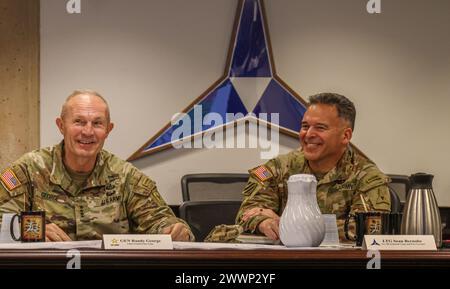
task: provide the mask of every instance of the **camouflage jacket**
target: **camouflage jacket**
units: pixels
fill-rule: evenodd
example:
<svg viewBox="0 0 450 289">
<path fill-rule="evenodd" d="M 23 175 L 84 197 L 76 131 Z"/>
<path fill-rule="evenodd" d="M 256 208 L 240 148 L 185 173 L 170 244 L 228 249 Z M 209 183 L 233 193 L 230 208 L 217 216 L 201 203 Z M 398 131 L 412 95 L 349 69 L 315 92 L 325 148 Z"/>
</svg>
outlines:
<svg viewBox="0 0 450 289">
<path fill-rule="evenodd" d="M 63 143 L 53 147 L 34 151 L 26 154 L 4 171 L 0 180 L 0 214 L 21 211 L 30 209 L 30 195 L 33 201 L 33 210 L 44 210 L 46 214 L 46 221 L 54 223 L 66 232 L 72 240 L 78 240 L 101 239 L 103 234 L 140 233 L 154 234 L 161 233 L 162 229 L 174 223 L 182 222 L 189 228 L 185 222 L 177 218 L 158 193 L 155 183 L 135 167 L 104 150 L 99 153 L 95 167 L 84 187 L 78 188 L 72 181 L 62 161 L 62 155 Z M 194 238 L 191 232 L 191 241 Z"/>
<path fill-rule="evenodd" d="M 354 152 L 349 148 L 335 167 L 317 181 L 317 201 L 322 214 L 336 214 L 339 236 L 341 240 L 346 240 L 343 227 L 346 217 L 351 213 L 364 210 L 360 194 L 364 199 L 370 211 L 390 211 L 390 195 L 387 185 L 390 179 L 378 170 L 375 164 Z M 287 181 L 290 175 L 299 174 L 313 174 L 301 150 L 296 150 L 269 161 L 263 165 L 249 171 L 251 176 L 243 192 L 244 199 L 236 219 L 236 223 L 242 225 L 245 232 L 257 233 L 259 223 L 269 217 L 259 215 L 249 219 L 245 222 L 240 219 L 245 211 L 254 207 L 259 207 L 271 209 L 280 216 L 285 208 L 288 196 L 287 187 Z M 354 230 L 354 222 L 351 222 L 349 228 Z M 353 232 L 349 231 L 351 237 Z M 266 175 L 261 175 L 262 171 Z"/>
</svg>

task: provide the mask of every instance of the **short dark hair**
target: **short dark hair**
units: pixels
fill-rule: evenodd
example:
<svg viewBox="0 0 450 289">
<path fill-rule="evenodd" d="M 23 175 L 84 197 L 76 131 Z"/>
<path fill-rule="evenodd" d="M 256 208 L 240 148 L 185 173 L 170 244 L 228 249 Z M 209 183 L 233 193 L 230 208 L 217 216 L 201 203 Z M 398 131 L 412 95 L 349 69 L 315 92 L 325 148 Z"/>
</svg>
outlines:
<svg viewBox="0 0 450 289">
<path fill-rule="evenodd" d="M 319 93 L 309 97 L 309 105 L 319 104 L 323 104 L 335 106 L 337 110 L 338 117 L 344 119 L 350 123 L 350 127 L 354 130 L 355 121 L 356 115 L 356 110 L 353 102 L 344 96 L 336 93 Z"/>
</svg>

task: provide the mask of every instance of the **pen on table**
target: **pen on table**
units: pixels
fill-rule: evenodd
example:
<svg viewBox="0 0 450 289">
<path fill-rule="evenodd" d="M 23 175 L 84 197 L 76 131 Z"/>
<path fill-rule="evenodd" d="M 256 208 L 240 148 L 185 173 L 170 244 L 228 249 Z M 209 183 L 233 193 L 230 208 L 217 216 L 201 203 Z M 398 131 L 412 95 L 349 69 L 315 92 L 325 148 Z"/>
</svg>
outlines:
<svg viewBox="0 0 450 289">
<path fill-rule="evenodd" d="M 364 207 L 365 212 L 368 212 L 367 206 L 363 196 L 362 195 L 361 193 L 360 196 L 362 203 Z"/>
</svg>

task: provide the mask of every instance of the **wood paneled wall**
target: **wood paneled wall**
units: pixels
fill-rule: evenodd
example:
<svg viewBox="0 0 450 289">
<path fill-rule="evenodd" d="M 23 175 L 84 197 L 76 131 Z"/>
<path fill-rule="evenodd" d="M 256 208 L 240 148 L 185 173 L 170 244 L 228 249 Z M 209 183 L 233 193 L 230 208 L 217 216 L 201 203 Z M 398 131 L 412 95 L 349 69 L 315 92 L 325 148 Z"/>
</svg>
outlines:
<svg viewBox="0 0 450 289">
<path fill-rule="evenodd" d="M 40 0 L 0 0 L 0 169 L 3 168 L 26 152 L 30 151 L 39 147 L 39 26 Z"/>
</svg>

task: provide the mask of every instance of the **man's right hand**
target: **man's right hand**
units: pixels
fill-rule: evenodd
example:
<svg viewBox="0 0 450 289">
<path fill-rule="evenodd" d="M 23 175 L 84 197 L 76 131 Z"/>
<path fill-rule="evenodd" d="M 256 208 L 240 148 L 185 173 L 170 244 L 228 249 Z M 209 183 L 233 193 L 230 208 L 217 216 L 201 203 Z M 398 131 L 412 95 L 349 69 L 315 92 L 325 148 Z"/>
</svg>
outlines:
<svg viewBox="0 0 450 289">
<path fill-rule="evenodd" d="M 243 213 L 242 220 L 245 221 L 246 221 L 251 218 L 257 216 L 266 216 L 275 220 L 279 220 L 281 218 L 272 210 L 259 207 L 256 207 L 249 209 Z"/>
<path fill-rule="evenodd" d="M 279 218 L 277 219 L 270 218 L 261 222 L 258 226 L 259 231 L 269 238 L 273 240 L 278 240 L 279 238 Z"/>
<path fill-rule="evenodd" d="M 189 241 L 190 239 L 190 229 L 187 228 L 185 224 L 181 223 L 175 223 L 163 229 L 162 234 L 170 234 L 172 238 L 173 241 Z"/>
<path fill-rule="evenodd" d="M 70 237 L 59 227 L 56 224 L 52 223 L 51 223 L 46 225 L 45 232 L 46 238 L 46 242 L 50 242 L 67 241 L 72 241 Z"/>
<path fill-rule="evenodd" d="M 243 221 L 246 221 L 253 217 L 258 216 L 265 216 L 269 218 L 261 222 L 258 226 L 258 230 L 262 233 L 269 238 L 273 240 L 279 240 L 279 224 L 280 218 L 273 210 L 259 207 L 254 207 L 244 212 L 242 218 Z"/>
</svg>

